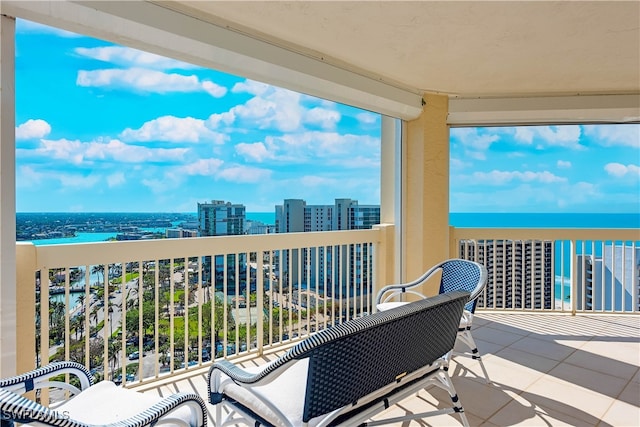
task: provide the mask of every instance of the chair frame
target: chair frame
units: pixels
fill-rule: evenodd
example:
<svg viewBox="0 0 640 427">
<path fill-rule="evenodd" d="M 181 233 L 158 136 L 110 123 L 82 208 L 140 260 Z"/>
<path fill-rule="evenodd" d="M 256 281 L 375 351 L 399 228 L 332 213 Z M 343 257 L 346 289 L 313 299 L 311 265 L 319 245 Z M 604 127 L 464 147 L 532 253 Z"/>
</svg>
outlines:
<svg viewBox="0 0 640 427">
<path fill-rule="evenodd" d="M 440 280 L 439 294 L 456 290 L 464 290 L 470 292 L 469 302 L 465 306 L 458 331 L 458 339 L 470 348 L 469 352 L 452 351 L 448 357 L 448 361 L 453 356 L 463 356 L 478 360 L 486 381 L 489 382 L 489 377 L 474 340 L 471 331 L 477 300 L 486 287 L 488 275 L 486 267 L 474 261 L 457 258 L 452 258 L 436 264 L 415 280 L 407 283 L 389 285 L 382 288 L 376 296 L 376 306 L 390 301 L 397 298 L 404 303 L 409 295 L 420 298 L 428 298 L 423 293 L 416 290 L 433 278 L 438 272 L 442 271 L 442 276 Z"/>
<path fill-rule="evenodd" d="M 12 377 L 0 379 L 0 418 L 2 427 L 12 426 L 13 422 L 26 423 L 35 422 L 51 426 L 78 427 L 90 427 L 85 423 L 71 419 L 68 414 L 42 405 L 21 395 L 39 389 L 57 388 L 68 391 L 72 398 L 93 386 L 93 379 L 89 371 L 82 365 L 76 362 L 64 361 L 54 362 L 26 373 Z M 179 406 L 187 405 L 191 412 L 197 418 L 196 424 L 201 427 L 207 426 L 207 412 L 205 403 L 200 396 L 190 393 L 177 393 L 167 397 L 133 417 L 110 424 L 104 424 L 104 426 L 137 427 L 167 423 L 175 423 L 180 421 L 167 415 Z M 80 389 L 67 382 L 51 379 L 62 374 L 68 374 L 76 377 L 80 383 Z"/>
<path fill-rule="evenodd" d="M 291 348 L 286 354 L 261 368 L 260 372 L 249 372 L 226 360 L 214 363 L 209 372 L 209 402 L 215 406 L 215 426 L 221 427 L 240 424 L 272 426 L 273 421 L 266 420 L 264 415 L 247 406 L 257 402 L 238 401 L 226 392 L 226 387 L 237 387 L 251 395 L 254 400 L 267 407 L 279 424 L 291 426 L 293 422 L 271 399 L 267 392 L 255 388 L 271 383 L 283 376 L 292 365 L 308 359 L 307 375 L 293 378 L 304 386 L 304 404 L 299 415 L 304 427 L 312 420 L 317 427 L 340 425 L 364 425 L 371 426 L 447 413 L 458 413 L 464 426 L 469 425 L 446 368 L 448 363 L 446 357 L 454 345 L 460 316 L 469 296 L 468 292 L 456 291 L 405 305 L 397 309 L 377 313 L 348 321 L 317 333 Z M 429 412 L 382 420 L 369 421 L 372 416 L 429 385 L 435 385 L 447 391 L 452 401 L 452 407 Z M 223 417 L 223 406 L 228 413 Z"/>
</svg>

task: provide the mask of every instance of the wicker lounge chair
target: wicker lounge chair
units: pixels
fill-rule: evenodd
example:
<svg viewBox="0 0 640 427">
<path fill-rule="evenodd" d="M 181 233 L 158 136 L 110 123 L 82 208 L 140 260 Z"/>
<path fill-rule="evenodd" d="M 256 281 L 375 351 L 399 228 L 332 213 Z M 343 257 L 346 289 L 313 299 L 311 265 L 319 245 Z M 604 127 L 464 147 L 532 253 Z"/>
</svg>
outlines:
<svg viewBox="0 0 640 427">
<path fill-rule="evenodd" d="M 382 311 L 397 307 L 406 303 L 406 297 L 410 294 L 424 299 L 426 297 L 416 289 L 421 289 L 422 285 L 441 271 L 439 294 L 456 290 L 470 291 L 470 300 L 465 306 L 458 330 L 458 340 L 466 345 L 470 349 L 466 352 L 454 351 L 448 356 L 467 356 L 479 361 L 482 370 L 486 381 L 489 381 L 488 375 L 483 363 L 476 344 L 471 333 L 472 324 L 478 297 L 486 286 L 487 278 L 487 269 L 482 265 L 472 261 L 460 259 L 449 259 L 434 266 L 417 279 L 409 283 L 389 285 L 380 290 L 376 299 L 376 306 L 378 310 Z"/>
<path fill-rule="evenodd" d="M 75 362 L 55 362 L 21 375 L 0 380 L 0 415 L 2 426 L 12 426 L 14 422 L 36 425 L 75 427 L 101 426 L 138 427 L 150 425 L 164 425 L 197 427 L 206 426 L 206 408 L 203 399 L 194 394 L 180 393 L 163 398 L 119 387 L 109 381 L 103 381 L 93 385 L 91 376 L 85 367 Z M 71 398 L 58 404 L 46 407 L 21 395 L 31 391 L 52 387 L 67 391 L 71 394 Z M 80 388 L 55 378 L 65 374 L 78 379 Z"/>
<path fill-rule="evenodd" d="M 371 425 L 384 424 L 445 413 L 458 413 L 464 425 L 469 425 L 448 374 L 443 368 L 446 364 L 444 357 L 453 347 L 462 310 L 469 297 L 468 292 L 454 292 L 422 300 L 391 310 L 351 320 L 315 334 L 291 348 L 286 354 L 265 366 L 250 370 L 243 369 L 228 361 L 221 361 L 212 365 L 209 372 L 210 402 L 216 406 L 214 415 L 217 427 L 237 424 L 275 426 L 290 426 Z M 429 385 L 436 385 L 448 391 L 453 402 L 452 407 L 439 410 L 371 422 L 371 417 Z"/>
</svg>

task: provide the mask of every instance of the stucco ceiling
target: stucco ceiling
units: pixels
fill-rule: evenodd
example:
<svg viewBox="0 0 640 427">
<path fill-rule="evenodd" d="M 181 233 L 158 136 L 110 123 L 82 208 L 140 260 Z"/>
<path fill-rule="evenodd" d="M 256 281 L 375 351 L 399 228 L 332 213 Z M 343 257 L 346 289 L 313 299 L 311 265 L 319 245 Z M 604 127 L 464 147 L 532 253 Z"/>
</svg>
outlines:
<svg viewBox="0 0 640 427">
<path fill-rule="evenodd" d="M 537 96 L 640 93 L 640 1 L 557 1 L 499 1 L 495 2 L 433 1 L 301 1 L 287 2 L 265 1 L 180 1 L 157 3 L 203 20 L 223 25 L 270 42 L 404 87 L 465 97 L 484 96 Z"/>
</svg>

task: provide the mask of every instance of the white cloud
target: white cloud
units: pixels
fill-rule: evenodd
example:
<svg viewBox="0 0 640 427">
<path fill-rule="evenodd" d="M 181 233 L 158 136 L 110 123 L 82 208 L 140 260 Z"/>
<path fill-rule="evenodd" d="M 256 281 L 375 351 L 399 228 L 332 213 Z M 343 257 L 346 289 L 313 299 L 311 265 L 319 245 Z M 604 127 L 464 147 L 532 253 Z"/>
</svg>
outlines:
<svg viewBox="0 0 640 427">
<path fill-rule="evenodd" d="M 118 140 L 85 142 L 64 139 L 56 140 L 49 140 L 43 139 L 40 147 L 33 152 L 43 157 L 64 160 L 74 164 L 80 164 L 84 162 L 112 160 L 121 163 L 163 162 L 174 162 L 178 159 L 182 159 L 188 150 L 184 148 L 167 149 L 142 147 L 126 144 Z"/>
<path fill-rule="evenodd" d="M 221 170 L 216 177 L 235 183 L 258 183 L 270 179 L 272 171 L 266 169 L 254 168 L 240 165 L 238 166 L 231 167 Z"/>
<path fill-rule="evenodd" d="M 212 158 L 208 159 L 199 159 L 192 163 L 186 164 L 179 168 L 179 172 L 189 175 L 193 176 L 197 175 L 204 176 L 214 176 L 220 169 L 224 162 L 219 159 Z"/>
<path fill-rule="evenodd" d="M 493 133 L 486 130 L 481 131 L 477 128 L 455 128 L 451 130 L 451 136 L 459 140 L 466 149 L 473 152 L 483 152 L 489 149 L 492 144 L 500 139 L 499 135 Z"/>
<path fill-rule="evenodd" d="M 547 171 L 540 172 L 524 171 L 504 171 L 494 170 L 490 172 L 477 172 L 473 173 L 472 178 L 476 183 L 485 183 L 491 185 L 502 185 L 513 181 L 526 182 L 537 182 L 545 184 L 563 182 L 567 182 L 567 179 L 562 177 L 557 176 Z"/>
<path fill-rule="evenodd" d="M 640 177 L 640 166 L 631 164 L 625 166 L 625 165 L 618 163 L 608 163 L 604 168 L 606 172 L 610 175 L 617 177 L 622 177 L 628 175 L 632 177 Z"/>
<path fill-rule="evenodd" d="M 83 154 L 85 147 L 81 141 L 77 140 L 69 140 L 65 139 L 55 140 L 49 140 L 43 139 L 41 142 L 41 147 L 34 150 L 35 153 L 44 157 L 56 159 L 62 159 L 74 164 L 78 164 L 82 163 L 84 156 Z"/>
<path fill-rule="evenodd" d="M 516 127 L 515 130 L 514 138 L 519 141 L 523 142 L 527 144 L 531 144 L 533 141 L 535 134 L 532 127 Z"/>
<path fill-rule="evenodd" d="M 337 156 L 351 157 L 368 153 L 374 153 L 379 155 L 379 139 L 367 135 L 341 134 L 334 132 L 325 132 L 311 131 L 297 134 L 288 134 L 275 138 L 267 137 L 265 140 L 269 148 L 273 144 L 284 157 L 290 158 L 307 159 L 315 157 L 325 159 L 331 159 Z"/>
<path fill-rule="evenodd" d="M 304 122 L 306 123 L 319 125 L 321 127 L 328 130 L 336 128 L 336 124 L 340 121 L 341 115 L 337 111 L 318 107 L 309 110 L 305 112 L 304 118 Z"/>
<path fill-rule="evenodd" d="M 51 131 L 51 127 L 46 121 L 39 119 L 31 119 L 16 127 L 15 136 L 17 140 L 33 139 L 37 139 L 42 138 L 48 135 Z"/>
<path fill-rule="evenodd" d="M 212 114 L 206 121 L 205 125 L 211 129 L 215 129 L 219 128 L 222 124 L 227 126 L 233 123 L 235 119 L 235 115 L 232 111 L 228 111 L 228 112 Z"/>
<path fill-rule="evenodd" d="M 623 125 L 587 125 L 583 126 L 584 134 L 594 139 L 594 141 L 600 145 L 607 146 L 626 146 L 640 149 L 640 125 L 636 124 L 627 124 Z"/>
<path fill-rule="evenodd" d="M 563 169 L 570 168 L 572 167 L 572 163 L 569 161 L 558 160 L 556 166 Z"/>
<path fill-rule="evenodd" d="M 200 68 L 198 66 L 169 58 L 127 47 L 119 46 L 107 46 L 103 47 L 86 48 L 80 47 L 74 50 L 79 55 L 125 67 L 140 67 L 150 69 L 162 70 L 173 69 L 189 69 Z"/>
<path fill-rule="evenodd" d="M 87 70 L 79 70 L 76 82 L 81 87 L 102 87 L 122 89 L 133 88 L 138 91 L 163 94 L 173 92 L 189 93 L 200 92 L 205 92 L 216 98 L 226 95 L 227 89 L 208 80 L 202 81 L 195 75 L 186 76 L 174 73 L 167 73 L 141 68 L 131 68 L 129 69 L 108 69 L 85 71 Z"/>
<path fill-rule="evenodd" d="M 125 177 L 123 172 L 116 172 L 112 174 L 107 176 L 107 184 L 110 188 L 119 186 L 125 183 L 126 182 Z"/>
<path fill-rule="evenodd" d="M 207 125 L 210 122 L 190 117 L 181 118 L 173 116 L 163 116 L 156 119 L 146 122 L 138 129 L 127 128 L 120 134 L 120 138 L 126 141 L 138 141 L 142 142 L 155 141 L 184 142 L 189 142 L 193 143 L 206 141 L 218 144 L 222 144 L 228 139 L 227 135 L 210 130 Z"/>
<path fill-rule="evenodd" d="M 563 126 L 544 126 L 534 127 L 535 130 L 546 143 L 546 145 L 559 146 L 575 149 L 580 149 L 585 148 L 580 145 L 580 139 L 581 131 L 580 126 L 574 125 L 565 125 Z"/>
<path fill-rule="evenodd" d="M 300 103 L 301 95 L 297 93 L 280 88 L 268 87 L 268 90 L 260 93 L 260 95 L 250 99 L 244 104 L 233 107 L 230 111 L 236 118 L 261 129 L 265 129 L 274 128 L 281 132 L 291 132 L 300 128 L 304 110 Z"/>
<path fill-rule="evenodd" d="M 25 165 L 19 166 L 16 170 L 16 187 L 23 188 L 33 188 L 40 185 L 43 180 L 46 179 L 45 174 L 37 170 L 30 166 Z"/>
<path fill-rule="evenodd" d="M 225 87 L 216 84 L 209 80 L 204 80 L 201 82 L 201 86 L 204 91 L 208 93 L 212 96 L 216 98 L 221 98 L 226 94 L 227 90 Z"/>
<path fill-rule="evenodd" d="M 369 112 L 361 112 L 363 113 L 359 113 L 355 116 L 358 121 L 362 124 L 368 125 L 376 123 L 380 117 L 378 114 L 371 113 Z"/>
<path fill-rule="evenodd" d="M 498 128 L 488 128 L 496 130 L 496 132 L 511 136 L 515 141 L 526 145 L 530 145 L 536 142 L 541 149 L 547 146 L 558 146 L 576 150 L 585 149 L 580 143 L 581 131 L 580 126 L 574 125 L 563 125 L 561 126 L 526 126 Z"/>
<path fill-rule="evenodd" d="M 308 175 L 300 177 L 300 185 L 305 188 L 310 187 L 332 187 L 339 183 L 337 180 L 322 176 Z"/>
<path fill-rule="evenodd" d="M 76 174 L 61 174 L 57 177 L 64 188 L 68 188 L 77 189 L 79 188 L 84 189 L 93 188 L 100 181 L 99 177 L 94 175 L 84 176 Z"/>
<path fill-rule="evenodd" d="M 268 150 L 264 143 L 260 142 L 255 143 L 240 143 L 235 146 L 236 152 L 247 160 L 258 162 L 262 162 L 266 159 L 269 159 L 274 157 L 272 153 Z"/>
<path fill-rule="evenodd" d="M 16 179 L 16 187 L 31 190 L 35 187 L 39 187 L 45 184 L 52 184 L 62 190 L 70 189 L 74 191 L 78 189 L 87 189 L 95 187 L 101 180 L 100 176 L 96 174 L 92 174 L 85 176 L 79 173 L 46 169 L 42 172 L 36 170 L 31 166 L 24 165 L 17 168 Z"/>
<path fill-rule="evenodd" d="M 142 179 L 141 184 L 148 188 L 154 193 L 158 193 L 160 194 L 166 191 L 170 188 L 175 188 L 175 186 L 169 186 L 164 180 L 158 179 Z"/>
<path fill-rule="evenodd" d="M 250 80 L 244 80 L 246 81 L 237 83 L 232 87 L 231 91 L 234 93 L 247 93 L 258 96 L 262 95 L 267 92 L 272 90 L 274 88 L 271 86 L 263 83 Z"/>
</svg>

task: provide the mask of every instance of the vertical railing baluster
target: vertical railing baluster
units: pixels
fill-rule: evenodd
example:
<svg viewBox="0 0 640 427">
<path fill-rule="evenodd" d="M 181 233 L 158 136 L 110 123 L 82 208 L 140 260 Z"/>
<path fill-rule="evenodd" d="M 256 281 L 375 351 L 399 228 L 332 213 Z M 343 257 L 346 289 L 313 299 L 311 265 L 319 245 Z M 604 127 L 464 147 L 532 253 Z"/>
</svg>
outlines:
<svg viewBox="0 0 640 427">
<path fill-rule="evenodd" d="M 160 349 L 159 344 L 160 339 L 159 330 L 160 301 L 159 295 L 160 291 L 159 283 L 160 275 L 159 276 L 160 262 L 159 258 L 152 261 L 154 264 L 154 283 L 152 284 L 154 288 L 154 337 L 155 369 L 154 375 L 157 379 L 159 375 L 159 359 L 160 355 L 159 353 Z M 163 355 L 163 361 L 166 361 L 166 355 Z"/>
<path fill-rule="evenodd" d="M 91 370 L 92 368 L 91 364 L 90 343 L 91 338 L 90 323 L 91 294 L 90 291 L 90 268 L 89 264 L 84 266 L 85 275 L 84 284 L 85 282 L 84 299 L 84 316 L 83 320 L 84 326 L 83 328 L 85 332 L 84 343 L 84 347 L 85 357 L 84 364 L 87 369 Z"/>
<path fill-rule="evenodd" d="M 264 333 L 264 304 L 265 289 L 264 282 L 264 252 L 260 251 L 256 251 L 256 269 L 255 273 L 256 287 L 256 349 L 259 355 L 263 353 Z M 269 308 L 268 315 L 271 319 L 271 310 Z M 248 346 L 248 350 L 251 350 L 250 346 Z"/>
<path fill-rule="evenodd" d="M 143 262 L 140 258 L 137 262 L 138 269 L 137 274 L 137 279 L 134 286 L 131 288 L 136 290 L 138 313 L 138 350 L 139 354 L 138 365 L 138 380 L 142 381 L 146 379 L 144 371 L 145 343 L 144 345 L 145 337 L 144 310 L 144 293 L 143 282 L 144 278 L 143 271 Z"/>
</svg>

